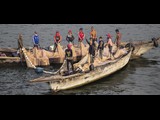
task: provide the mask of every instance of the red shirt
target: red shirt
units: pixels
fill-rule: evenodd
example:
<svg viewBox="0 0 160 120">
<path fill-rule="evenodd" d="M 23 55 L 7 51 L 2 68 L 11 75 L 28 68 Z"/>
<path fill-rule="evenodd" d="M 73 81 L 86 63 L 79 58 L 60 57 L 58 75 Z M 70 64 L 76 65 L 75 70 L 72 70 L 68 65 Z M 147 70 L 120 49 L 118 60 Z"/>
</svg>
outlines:
<svg viewBox="0 0 160 120">
<path fill-rule="evenodd" d="M 56 33 L 56 35 L 54 37 L 54 42 L 61 42 L 62 37 L 61 37 L 60 33 Z"/>
<path fill-rule="evenodd" d="M 79 40 L 83 41 L 85 37 L 85 34 L 83 32 L 79 32 L 78 34 Z"/>
</svg>

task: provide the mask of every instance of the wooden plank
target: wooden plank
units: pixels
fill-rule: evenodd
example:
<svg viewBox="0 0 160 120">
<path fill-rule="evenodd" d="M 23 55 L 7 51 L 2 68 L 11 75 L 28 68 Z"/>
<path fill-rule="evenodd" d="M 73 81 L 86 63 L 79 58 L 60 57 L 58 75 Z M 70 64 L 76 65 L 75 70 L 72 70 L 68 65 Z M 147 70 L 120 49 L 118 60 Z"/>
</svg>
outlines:
<svg viewBox="0 0 160 120">
<path fill-rule="evenodd" d="M 20 60 L 20 57 L 0 57 L 0 60 Z"/>
<path fill-rule="evenodd" d="M 0 48 L 0 52 L 17 52 L 17 49 L 13 48 Z"/>
</svg>

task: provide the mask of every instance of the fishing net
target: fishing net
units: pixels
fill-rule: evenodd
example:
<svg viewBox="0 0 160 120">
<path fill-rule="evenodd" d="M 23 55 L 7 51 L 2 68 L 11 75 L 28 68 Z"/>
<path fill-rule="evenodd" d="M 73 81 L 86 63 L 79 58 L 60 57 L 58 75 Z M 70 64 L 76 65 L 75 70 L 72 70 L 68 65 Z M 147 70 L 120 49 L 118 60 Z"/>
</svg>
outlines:
<svg viewBox="0 0 160 120">
<path fill-rule="evenodd" d="M 74 69 L 81 68 L 81 66 L 87 63 L 89 58 L 89 54 L 86 55 L 86 56 L 77 63 L 74 64 Z"/>
<path fill-rule="evenodd" d="M 113 55 L 111 55 L 111 59 L 109 59 L 110 57 L 110 55 L 108 47 L 105 47 L 104 49 L 103 56 L 102 60 L 99 56 L 99 52 L 97 53 L 98 55 L 96 55 L 93 63 L 94 67 L 102 65 L 104 63 L 113 61 L 117 58 L 118 58 L 127 53 L 127 51 L 124 47 L 124 49 L 118 49 L 118 51 L 116 46 L 114 46 L 113 48 L 113 52 L 115 53 L 114 57 Z M 90 68 L 90 64 L 91 66 L 90 60 L 91 58 L 89 52 L 82 60 L 75 64 L 74 63 L 74 68 L 77 69 L 81 69 L 83 71 L 88 71 Z"/>
<path fill-rule="evenodd" d="M 48 58 L 53 58 L 55 56 L 58 56 L 58 53 L 56 52 L 55 54 L 52 52 L 44 50 L 45 53 Z M 56 55 L 56 54 L 57 54 L 57 55 Z"/>
<path fill-rule="evenodd" d="M 77 55 L 74 45 L 73 44 L 71 48 L 72 49 L 73 57 L 74 59 Z"/>
<path fill-rule="evenodd" d="M 127 51 L 124 47 L 123 49 L 118 49 L 114 56 L 114 58 L 118 58 L 123 55 L 127 53 Z"/>
<path fill-rule="evenodd" d="M 109 50 L 108 46 L 104 48 L 103 52 L 103 56 L 108 57 L 109 57 Z M 98 51 L 98 55 L 99 57 L 99 53 Z"/>
<path fill-rule="evenodd" d="M 81 41 L 80 46 L 80 52 L 82 56 L 85 56 L 86 55 L 88 51 L 87 47 L 85 47 L 85 46 Z"/>
<path fill-rule="evenodd" d="M 26 51 L 26 49 L 24 48 L 22 49 L 23 51 L 26 62 L 27 66 L 31 68 L 36 68 L 34 67 L 38 65 L 37 59 L 35 58 L 33 53 L 30 52 L 32 51 Z M 35 52 L 35 51 L 34 50 L 34 52 Z"/>
<path fill-rule="evenodd" d="M 47 51 L 43 49 L 37 49 L 36 47 L 31 50 L 27 51 L 26 50 L 26 54 L 31 63 L 30 64 L 32 63 L 34 66 L 45 66 L 50 65 L 49 59 L 52 58 L 57 60 L 57 62 L 62 63 L 63 63 L 65 56 L 65 51 L 61 45 L 59 44 L 57 44 L 57 48 L 56 52 L 48 51 Z M 81 53 L 84 57 L 87 53 L 87 51 L 88 51 L 86 46 L 82 43 L 81 44 L 81 48 L 77 48 L 72 45 L 72 49 L 71 47 L 73 54 L 73 58 L 76 58 L 78 55 L 81 56 Z M 27 63 L 28 65 L 29 66 L 33 66 L 28 64 L 30 63 L 27 61 L 29 60 L 25 61 L 29 63 Z M 82 54 L 81 52 L 82 49 Z"/>
<path fill-rule="evenodd" d="M 45 50 L 41 49 L 34 48 L 33 51 L 33 55 L 37 62 L 37 65 L 40 66 L 45 66 L 50 65 L 48 56 L 47 55 Z M 30 54 L 31 54 L 31 53 L 30 52 Z M 31 61 L 32 61 L 32 60 L 31 59 Z M 35 66 L 36 66 L 36 65 L 35 64 Z"/>
<path fill-rule="evenodd" d="M 65 57 L 65 53 L 64 50 L 63 50 L 61 45 L 59 43 L 57 46 L 57 50 L 60 57 L 63 58 Z"/>
<path fill-rule="evenodd" d="M 57 51 L 55 52 L 45 51 L 47 50 L 41 49 L 33 48 L 33 52 L 29 51 L 27 53 L 28 58 L 29 58 L 33 65 L 38 66 L 46 66 L 50 65 L 49 59 L 52 58 L 60 58 L 60 61 L 64 60 L 65 55 L 64 52 L 64 51 L 60 45 L 59 43 L 57 46 Z"/>
</svg>

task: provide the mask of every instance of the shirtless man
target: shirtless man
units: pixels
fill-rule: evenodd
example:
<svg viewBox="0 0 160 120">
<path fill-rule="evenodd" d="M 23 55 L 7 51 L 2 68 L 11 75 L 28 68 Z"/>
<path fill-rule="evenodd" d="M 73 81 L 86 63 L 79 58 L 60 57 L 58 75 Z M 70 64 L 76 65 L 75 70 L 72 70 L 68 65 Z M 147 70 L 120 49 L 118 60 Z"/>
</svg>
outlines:
<svg viewBox="0 0 160 120">
<path fill-rule="evenodd" d="M 118 48 L 120 47 L 122 35 L 119 31 L 119 29 L 117 29 L 115 30 L 116 34 L 115 44 L 116 44 Z"/>
</svg>

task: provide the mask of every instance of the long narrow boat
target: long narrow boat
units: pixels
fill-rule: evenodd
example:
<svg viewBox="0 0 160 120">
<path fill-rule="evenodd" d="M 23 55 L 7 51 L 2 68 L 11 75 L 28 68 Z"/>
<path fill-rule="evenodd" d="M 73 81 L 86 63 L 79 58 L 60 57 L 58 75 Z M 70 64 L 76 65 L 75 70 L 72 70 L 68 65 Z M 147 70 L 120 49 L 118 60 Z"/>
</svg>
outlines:
<svg viewBox="0 0 160 120">
<path fill-rule="evenodd" d="M 20 63 L 21 62 L 20 58 L 17 53 L 17 50 L 14 48 L 0 48 L 0 64 L 9 63 Z"/>
<path fill-rule="evenodd" d="M 31 80 L 31 82 L 45 82 L 49 83 L 50 86 L 52 90 L 56 92 L 57 91 L 70 89 L 78 87 L 89 83 L 93 82 L 110 75 L 115 72 L 121 69 L 125 66 L 126 66 L 129 61 L 132 52 L 131 48 L 125 53 L 117 58 L 113 60 L 107 61 L 103 62 L 105 61 L 99 63 L 95 65 L 94 70 L 87 70 L 89 69 L 82 71 L 84 72 L 77 73 L 70 75 L 64 76 L 66 75 L 57 75 L 49 77 L 41 77 L 37 79 Z M 81 64 L 83 60 L 83 58 L 79 63 Z M 88 56 L 84 57 L 85 61 Z M 77 63 L 76 63 L 77 65 L 79 64 Z"/>
<path fill-rule="evenodd" d="M 27 54 L 31 56 L 32 58 L 36 59 L 36 65 L 39 65 L 40 62 L 39 61 L 43 59 L 44 54 L 45 52 L 45 57 L 47 57 L 49 61 L 47 65 L 54 64 L 62 64 L 64 60 L 64 49 L 61 49 L 62 53 L 61 51 L 62 54 L 57 53 L 60 51 L 56 51 L 55 53 L 51 51 L 44 49 L 42 49 L 36 50 L 36 53 L 33 52 L 35 52 L 34 49 L 28 49 L 30 48 L 26 49 Z M 17 53 L 17 49 L 15 48 L 0 48 L 0 64 L 9 63 L 14 63 L 27 62 L 24 56 L 21 60 L 20 55 L 20 54 Z M 74 62 L 76 62 L 80 60 L 86 55 L 86 53 L 88 46 L 84 46 L 84 44 L 82 44 L 84 52 L 82 54 L 80 48 L 81 47 L 75 46 L 74 49 Z M 40 66 L 46 66 L 45 63 L 44 64 L 40 64 Z M 2 57 L 1 54 L 4 54 Z M 42 52 L 43 50 L 43 54 Z"/>
<path fill-rule="evenodd" d="M 148 51 L 156 47 L 158 47 L 158 46 L 160 43 L 160 38 L 154 39 L 156 38 L 153 39 L 149 41 L 150 40 L 146 41 L 137 41 L 127 44 L 130 45 L 133 47 L 133 50 L 131 58 L 133 58 L 131 59 L 139 57 L 146 53 Z M 126 44 L 126 42 L 122 43 L 125 44 Z"/>
</svg>

